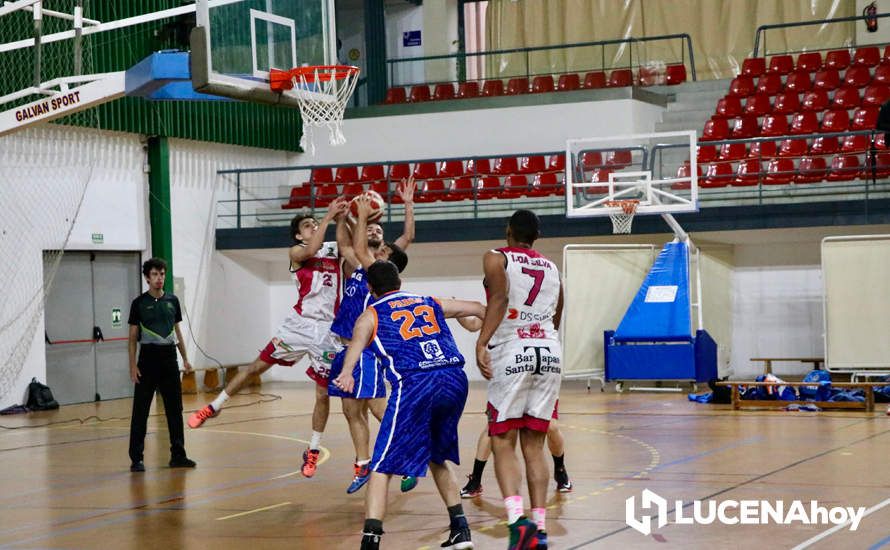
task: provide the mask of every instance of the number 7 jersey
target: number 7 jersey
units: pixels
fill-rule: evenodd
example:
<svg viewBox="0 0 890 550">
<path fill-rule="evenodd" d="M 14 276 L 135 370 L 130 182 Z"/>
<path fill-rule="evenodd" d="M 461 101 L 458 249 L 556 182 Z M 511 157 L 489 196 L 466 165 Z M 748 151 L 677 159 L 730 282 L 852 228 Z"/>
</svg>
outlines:
<svg viewBox="0 0 890 550">
<path fill-rule="evenodd" d="M 506 313 L 490 342 L 491 347 L 507 341 L 519 339 L 558 339 L 558 335 L 553 323 L 553 318 L 556 312 L 561 285 L 558 269 L 552 261 L 530 248 L 505 247 L 497 249 L 505 258 L 508 303 Z"/>
</svg>

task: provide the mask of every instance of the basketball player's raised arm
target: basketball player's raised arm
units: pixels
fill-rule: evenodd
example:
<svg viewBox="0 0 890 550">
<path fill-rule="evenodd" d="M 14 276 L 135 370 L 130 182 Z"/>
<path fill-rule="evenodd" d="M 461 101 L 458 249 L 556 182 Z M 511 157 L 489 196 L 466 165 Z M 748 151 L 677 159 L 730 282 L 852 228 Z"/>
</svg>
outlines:
<svg viewBox="0 0 890 550">
<path fill-rule="evenodd" d="M 412 174 L 407 180 L 403 179 L 397 189 L 397 192 L 403 201 L 405 209 L 405 217 L 403 234 L 394 241 L 395 244 L 404 250 L 412 243 L 415 237 L 414 206 L 414 194 L 417 187 Z"/>
<path fill-rule="evenodd" d="M 438 299 L 443 311 L 445 318 L 457 318 L 462 325 L 466 327 L 462 322 L 467 318 L 477 319 L 481 321 L 485 316 L 486 309 L 484 305 L 479 302 L 474 301 L 451 299 Z"/>
<path fill-rule="evenodd" d="M 334 384 L 339 388 L 346 392 L 351 392 L 354 388 L 354 379 L 352 374 L 355 366 L 358 362 L 364 349 L 366 348 L 372 337 L 375 329 L 376 321 L 375 315 L 372 309 L 369 309 L 360 315 L 353 329 L 353 337 L 348 346 L 344 360 L 343 368 L 341 374 L 334 380 Z"/>
<path fill-rule="evenodd" d="M 367 227 L 367 219 L 371 212 L 370 199 L 367 195 L 360 195 L 355 200 L 357 213 L 357 217 L 355 227 L 353 228 L 352 247 L 356 260 L 356 266 L 361 265 L 364 269 L 368 269 L 375 261 L 375 257 L 370 251 L 368 244 Z"/>
<path fill-rule="evenodd" d="M 359 264 L 356 257 L 353 245 L 353 238 L 349 231 L 354 230 L 350 225 L 347 215 L 343 215 L 337 218 L 336 229 L 336 240 L 339 252 L 344 261 L 344 276 L 348 276 Z"/>
<path fill-rule="evenodd" d="M 507 281 L 504 256 L 499 252 L 490 249 L 483 258 L 483 266 L 488 295 L 488 303 L 485 316 L 476 346 L 477 365 L 485 378 L 490 379 L 492 375 L 488 344 L 504 317 L 508 305 L 507 286 Z"/>
<path fill-rule="evenodd" d="M 295 264 L 300 264 L 315 255 L 320 249 L 324 241 L 325 234 L 328 226 L 333 219 L 345 212 L 347 205 L 346 199 L 342 197 L 337 197 L 330 205 L 327 211 L 319 224 L 318 230 L 314 233 L 307 243 L 302 246 L 298 245 L 292 246 L 289 253 L 291 262 Z"/>
<path fill-rule="evenodd" d="M 553 316 L 553 323 L 556 331 L 560 330 L 561 318 L 564 305 L 564 300 L 563 287 L 560 281 L 560 285 L 556 309 Z"/>
</svg>

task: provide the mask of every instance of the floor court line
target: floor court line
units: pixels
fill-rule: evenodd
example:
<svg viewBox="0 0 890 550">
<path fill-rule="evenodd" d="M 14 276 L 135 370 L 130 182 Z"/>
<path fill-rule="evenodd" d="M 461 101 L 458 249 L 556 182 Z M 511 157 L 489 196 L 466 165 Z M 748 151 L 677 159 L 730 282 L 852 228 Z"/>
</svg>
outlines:
<svg viewBox="0 0 890 550">
<path fill-rule="evenodd" d="M 851 519 L 841 524 L 838 524 L 807 540 L 790 549 L 793 550 L 802 550 L 811 546 L 817 542 L 828 537 L 852 524 Z M 871 514 L 885 507 L 890 504 L 890 497 L 865 510 L 862 517 L 863 520 Z"/>
<path fill-rule="evenodd" d="M 216 518 L 217 521 L 221 521 L 244 516 L 252 514 L 277 508 L 291 504 L 292 503 L 289 501 L 284 502 L 238 513 Z"/>
</svg>

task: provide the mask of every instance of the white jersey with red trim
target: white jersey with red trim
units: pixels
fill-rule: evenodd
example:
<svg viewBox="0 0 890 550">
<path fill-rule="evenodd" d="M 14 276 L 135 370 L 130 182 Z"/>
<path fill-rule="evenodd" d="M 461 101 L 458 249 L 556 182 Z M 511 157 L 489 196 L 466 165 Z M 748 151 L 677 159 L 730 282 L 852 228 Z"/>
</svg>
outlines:
<svg viewBox="0 0 890 550">
<path fill-rule="evenodd" d="M 495 250 L 504 255 L 507 284 L 508 305 L 506 313 L 490 342 L 490 346 L 517 339 L 559 339 L 553 321 L 556 311 L 561 285 L 558 269 L 553 262 L 533 249 L 505 247 Z"/>
<path fill-rule="evenodd" d="M 324 242 L 318 252 L 312 257 L 304 261 L 295 269 L 291 265 L 291 272 L 297 287 L 298 297 L 294 310 L 304 318 L 327 321 L 332 321 L 339 305 L 339 291 L 341 284 L 341 274 L 337 242 Z"/>
</svg>

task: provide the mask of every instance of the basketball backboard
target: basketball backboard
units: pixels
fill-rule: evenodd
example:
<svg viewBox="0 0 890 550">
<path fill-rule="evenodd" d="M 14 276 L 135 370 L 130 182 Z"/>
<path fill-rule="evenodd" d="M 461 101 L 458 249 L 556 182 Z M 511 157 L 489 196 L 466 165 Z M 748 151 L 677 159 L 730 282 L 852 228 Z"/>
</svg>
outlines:
<svg viewBox="0 0 890 550">
<path fill-rule="evenodd" d="M 274 69 L 286 70 L 309 65 L 330 65 L 336 63 L 336 45 L 334 0 L 196 0 L 196 28 L 191 37 L 191 68 L 193 85 L 197 91 L 241 99 L 271 103 L 283 103 L 297 106 L 292 94 L 271 92 L 269 88 L 269 70 Z"/>
<path fill-rule="evenodd" d="M 568 140 L 566 152 L 566 208 L 568 217 L 610 217 L 622 210 L 614 201 L 637 200 L 636 214 L 668 214 L 698 211 L 698 170 L 687 168 L 697 166 L 696 131 L 683 131 L 620 136 L 599 137 Z"/>
</svg>

